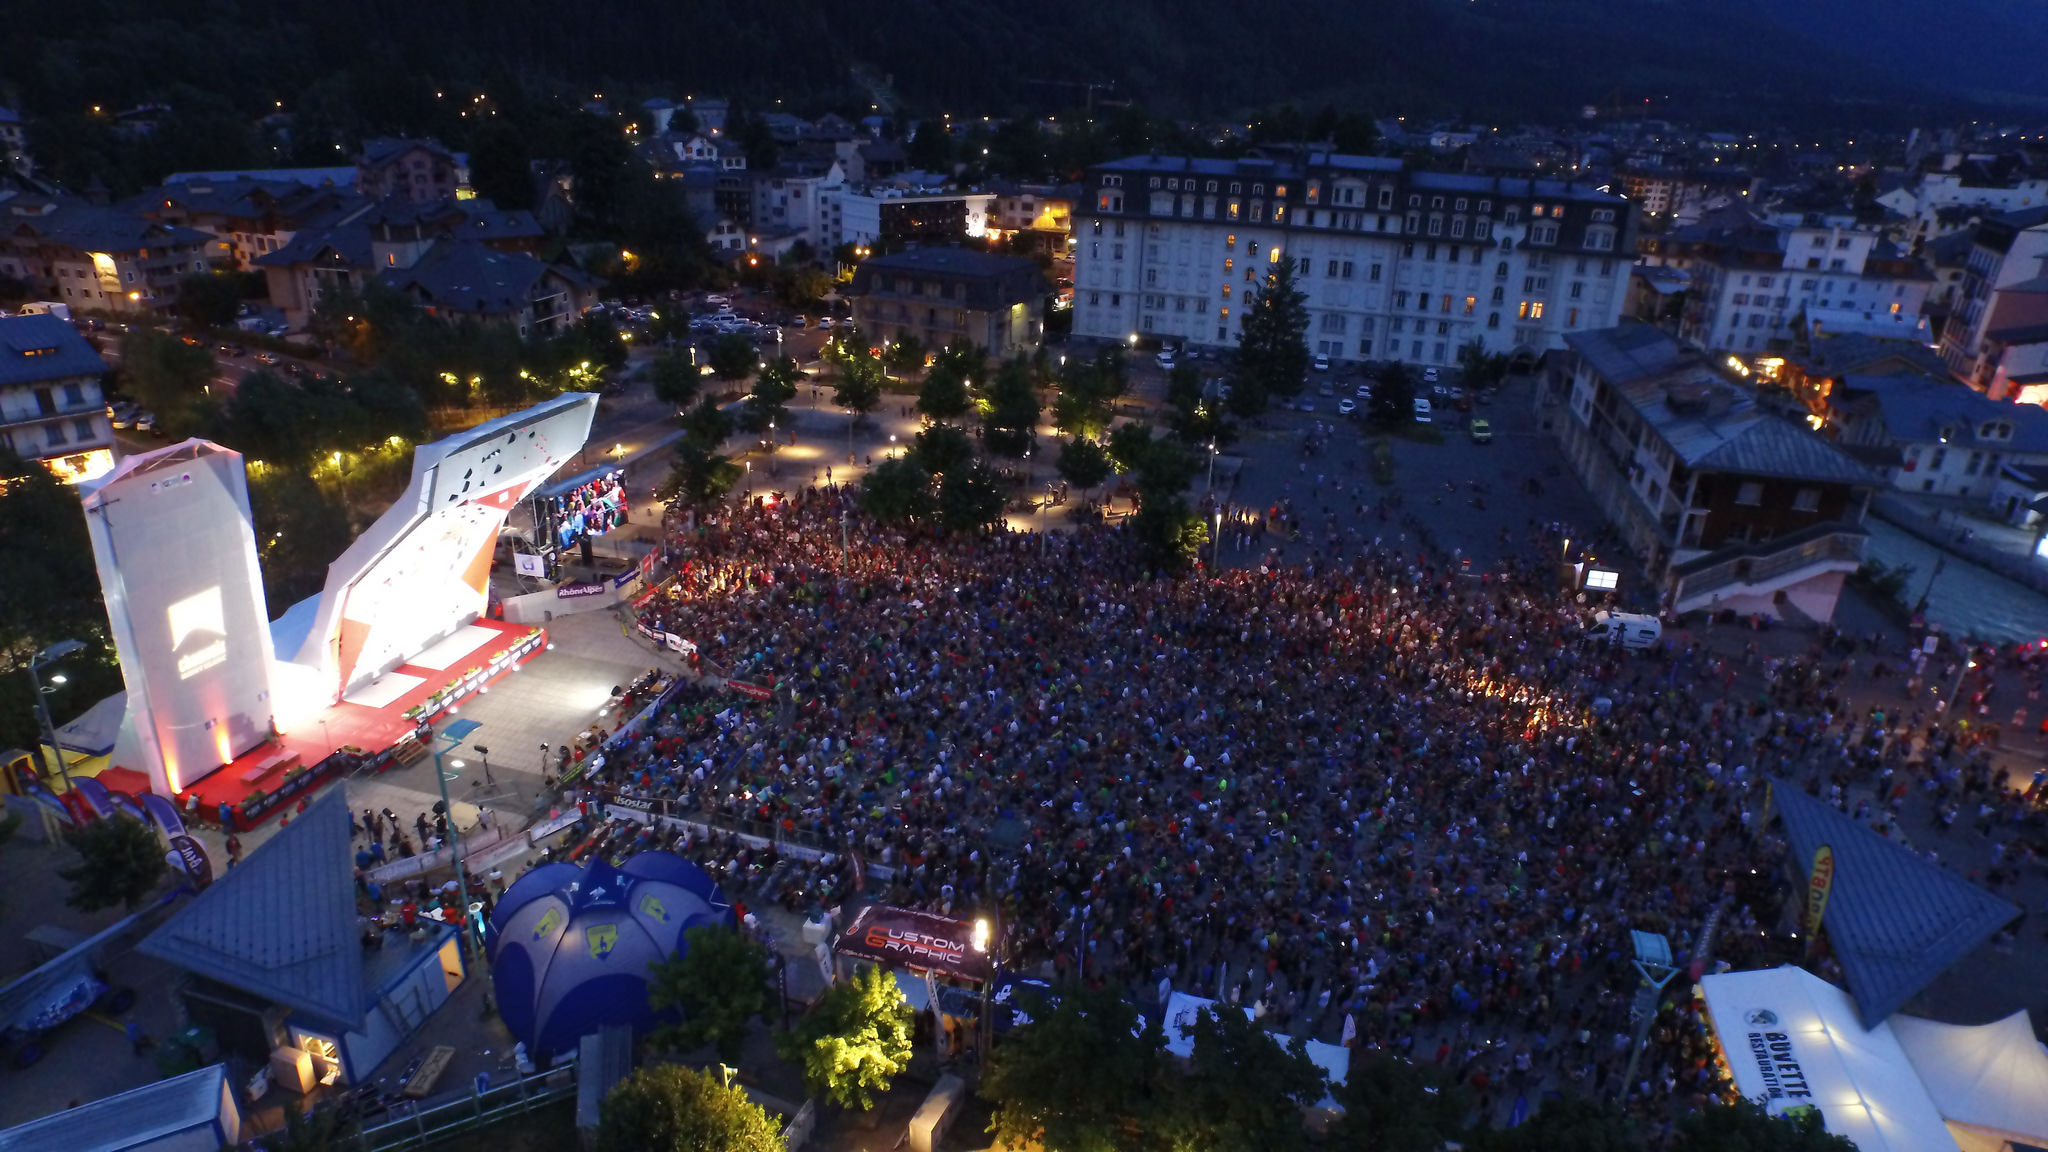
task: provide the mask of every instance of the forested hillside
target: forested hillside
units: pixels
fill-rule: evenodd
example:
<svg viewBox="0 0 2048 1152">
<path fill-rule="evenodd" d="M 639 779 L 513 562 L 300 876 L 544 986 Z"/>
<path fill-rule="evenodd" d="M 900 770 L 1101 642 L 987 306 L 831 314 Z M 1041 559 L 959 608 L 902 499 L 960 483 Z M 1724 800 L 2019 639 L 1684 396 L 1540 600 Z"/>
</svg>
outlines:
<svg viewBox="0 0 2048 1152">
<path fill-rule="evenodd" d="M 430 130 L 464 136 L 459 97 L 485 93 L 502 104 L 540 93 L 601 92 L 625 107 L 650 94 L 721 93 L 767 108 L 864 110 L 871 102 L 912 117 L 942 111 L 978 115 L 1079 106 L 1086 81 L 1166 115 L 1227 116 L 1286 102 L 1382 113 L 1473 115 L 1508 120 L 1564 118 L 1587 104 L 1625 104 L 1689 118 L 1769 116 L 1773 122 L 1840 122 L 1900 110 L 1946 116 L 1943 102 L 1964 95 L 2048 95 L 2048 69 L 2037 66 L 2046 6 L 2005 0 L 1799 0 L 1001 0 L 781 0 L 760 4 L 683 0 L 432 0 L 73 0 L 0 14 L 0 101 L 66 127 L 89 148 L 90 114 L 160 100 L 174 110 L 156 151 L 178 163 L 315 162 L 368 133 Z M 289 140 L 265 141 L 252 159 L 245 124 L 274 108 L 294 114 Z"/>
</svg>

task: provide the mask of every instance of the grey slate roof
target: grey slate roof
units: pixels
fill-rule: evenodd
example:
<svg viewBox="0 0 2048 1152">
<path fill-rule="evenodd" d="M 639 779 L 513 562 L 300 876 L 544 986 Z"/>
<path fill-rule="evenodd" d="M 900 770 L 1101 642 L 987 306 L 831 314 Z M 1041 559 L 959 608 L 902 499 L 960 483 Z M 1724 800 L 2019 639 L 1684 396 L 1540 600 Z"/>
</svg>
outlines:
<svg viewBox="0 0 2048 1152">
<path fill-rule="evenodd" d="M 1844 972 L 1864 1027 L 1875 1028 L 1942 972 L 1976 948 L 2021 912 L 2017 907 L 1982 890 L 1781 779 L 1773 783 L 1771 796 L 1783 821 L 1794 869 L 1803 875 L 1809 868 L 1816 848 L 1831 847 L 1836 871 L 1823 919 L 1824 931 Z"/>
<path fill-rule="evenodd" d="M 1775 415 L 1762 414 L 1738 428 L 1718 444 L 1688 455 L 1688 463 L 1693 469 L 1826 482 L 1869 485 L 1876 483 L 1876 477 L 1837 447 L 1808 430 Z"/>
<path fill-rule="evenodd" d="M 372 260 L 371 227 L 367 217 L 371 206 L 365 202 L 357 201 L 328 212 L 303 225 L 283 247 L 257 257 L 257 265 L 285 267 L 312 262 L 331 249 L 344 265 L 366 266 Z"/>
<path fill-rule="evenodd" d="M 372 997 L 366 987 L 352 876 L 349 809 L 343 790 L 336 789 L 317 800 L 237 867 L 229 869 L 138 946 L 140 951 L 184 969 L 300 1011 L 347 1030 L 359 1027 Z"/>
<path fill-rule="evenodd" d="M 1630 320 L 1616 327 L 1566 334 L 1566 345 L 1586 360 L 1593 371 L 1609 384 L 1618 386 L 1667 372 L 1689 358 L 1687 353 L 1665 333 L 1650 325 Z"/>
<path fill-rule="evenodd" d="M 15 230 L 26 230 L 40 237 L 88 252 L 125 253 L 163 246 L 205 244 L 213 238 L 207 233 L 189 228 L 160 224 L 128 208 L 95 206 L 82 201 L 60 198 L 54 210 L 45 214 L 11 219 L 6 225 Z"/>
<path fill-rule="evenodd" d="M 1986 440 L 1981 443 L 2005 452 L 2048 453 L 2048 411 L 2037 405 L 1995 401 L 1949 377 L 1851 374 L 1842 378 L 1841 389 L 1847 394 L 1867 394 L 1875 399 L 1891 440 L 1902 443 L 1932 443 L 1942 439 L 1942 429 L 1951 429 L 1951 439 L 1965 446 L 1978 443 L 1976 429 L 1984 423 L 1996 421 L 2012 425 L 2012 437 L 2004 440 Z"/>
<path fill-rule="evenodd" d="M 0 386 L 20 385 L 78 376 L 96 376 L 105 372 L 108 366 L 101 356 L 70 322 L 57 316 L 44 314 L 0 318 Z"/>
<path fill-rule="evenodd" d="M 434 307 L 462 313 L 500 314 L 519 310 L 525 305 L 535 284 L 548 272 L 548 266 L 537 258 L 521 253 L 503 253 L 474 242 L 438 239 L 411 268 L 385 270 L 378 280 L 389 287 L 416 292 Z"/>
<path fill-rule="evenodd" d="M 28 1123 L 0 1131 L 0 1152 L 84 1152 L 90 1150 L 131 1148 L 211 1124 L 221 1115 L 227 1071 L 225 1064 L 217 1064 L 52 1114 Z"/>
<path fill-rule="evenodd" d="M 919 283 L 935 281 L 966 284 L 965 307 L 985 311 L 1024 301 L 1048 289 L 1036 262 L 1026 257 L 1001 256 L 976 248 L 936 247 L 912 249 L 868 259 L 860 264 L 847 294 L 854 296 L 894 296 L 894 289 L 882 282 L 885 274 L 900 274 Z"/>
</svg>

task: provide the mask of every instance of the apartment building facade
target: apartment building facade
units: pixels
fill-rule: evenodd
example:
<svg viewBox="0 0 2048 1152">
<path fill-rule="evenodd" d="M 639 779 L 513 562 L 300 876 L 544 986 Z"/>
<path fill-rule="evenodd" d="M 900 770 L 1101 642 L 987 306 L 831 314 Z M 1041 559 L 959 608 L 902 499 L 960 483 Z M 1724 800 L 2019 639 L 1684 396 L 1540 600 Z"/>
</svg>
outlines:
<svg viewBox="0 0 2048 1152">
<path fill-rule="evenodd" d="M 1076 336 L 1118 341 L 1159 341 L 1214 348 L 1234 347 L 1252 294 L 1285 259 L 1308 300 L 1310 349 L 1341 361 L 1396 360 L 1423 365 L 1453 365 L 1460 346 L 1476 339 L 1490 352 L 1532 358 L 1562 345 L 1567 333 L 1614 325 L 1626 295 L 1635 226 L 1633 206 L 1623 198 L 1570 182 L 1409 171 L 1400 160 L 1309 151 L 1294 158 L 1217 160 L 1138 155 L 1090 169 L 1073 213 Z"/>
<path fill-rule="evenodd" d="M 1665 260 L 1690 272 L 1691 285 L 1680 326 L 1680 338 L 1711 351 L 1739 355 L 1763 353 L 1797 336 L 1800 318 L 1817 309 L 1912 317 L 1922 314 L 1935 280 L 1926 266 L 1872 229 L 1815 220 L 1792 226 L 1774 225 L 1740 213 L 1729 226 L 1727 218 L 1665 244 Z"/>
</svg>

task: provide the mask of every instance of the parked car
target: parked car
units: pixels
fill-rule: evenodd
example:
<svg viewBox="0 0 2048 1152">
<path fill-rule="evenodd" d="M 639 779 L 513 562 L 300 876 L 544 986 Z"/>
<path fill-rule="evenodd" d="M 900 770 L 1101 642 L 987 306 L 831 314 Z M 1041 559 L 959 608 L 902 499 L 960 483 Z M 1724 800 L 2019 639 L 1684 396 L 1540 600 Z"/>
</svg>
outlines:
<svg viewBox="0 0 2048 1152">
<path fill-rule="evenodd" d="M 1326 354 L 1318 353 L 1313 356 L 1312 365 L 1314 370 L 1319 371 L 1328 371 L 1330 368 L 1330 362 L 1329 358 Z"/>
<path fill-rule="evenodd" d="M 255 353 L 254 359 L 258 362 L 267 365 L 277 365 L 279 358 L 274 354 L 266 351 Z"/>
<path fill-rule="evenodd" d="M 1434 367 L 1429 367 L 1424 369 L 1422 378 L 1426 382 L 1436 382 L 1439 378 L 1439 370 Z"/>
<path fill-rule="evenodd" d="M 1347 416 L 1354 414 L 1357 409 L 1357 404 L 1353 399 L 1349 398 L 1339 400 L 1337 408 L 1339 414 Z"/>
<path fill-rule="evenodd" d="M 791 326 L 802 330 L 808 326 L 808 318 L 802 315 L 797 315 L 791 322 Z"/>
<path fill-rule="evenodd" d="M 1367 383 L 1360 383 L 1355 390 L 1355 397 L 1360 400 L 1369 400 L 1371 393 L 1371 385 Z"/>
<path fill-rule="evenodd" d="M 1317 391 L 1320 396 L 1329 397 L 1334 395 L 1334 387 L 1329 381 L 1324 381 L 1318 387 Z"/>
<path fill-rule="evenodd" d="M 1471 421 L 1469 431 L 1472 441 L 1479 444 L 1489 444 L 1493 434 L 1488 420 L 1482 418 Z"/>
<path fill-rule="evenodd" d="M 1304 395 L 1297 400 L 1296 405 L 1297 409 L 1303 412 L 1308 412 L 1313 413 L 1316 409 L 1314 399 Z"/>
<path fill-rule="evenodd" d="M 1155 358 L 1158 366 L 1162 370 L 1171 371 L 1176 367 L 1174 352 L 1170 349 L 1166 349 L 1159 352 Z"/>
<path fill-rule="evenodd" d="M 1429 400 L 1422 397 L 1415 397 L 1413 404 L 1413 418 L 1415 423 L 1422 424 L 1428 424 L 1432 422 L 1432 408 Z"/>
</svg>

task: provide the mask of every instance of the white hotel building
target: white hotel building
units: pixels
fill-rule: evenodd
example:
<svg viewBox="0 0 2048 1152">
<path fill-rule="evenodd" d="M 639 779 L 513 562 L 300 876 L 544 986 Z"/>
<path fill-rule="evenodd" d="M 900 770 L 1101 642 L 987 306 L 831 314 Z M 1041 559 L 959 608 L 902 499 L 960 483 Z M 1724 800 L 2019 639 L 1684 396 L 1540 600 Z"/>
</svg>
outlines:
<svg viewBox="0 0 2048 1152">
<path fill-rule="evenodd" d="M 1566 334 L 1617 324 L 1633 259 L 1633 205 L 1622 197 L 1568 182 L 1407 171 L 1400 160 L 1311 152 L 1298 159 L 1200 159 L 1138 155 L 1091 168 L 1074 211 L 1075 265 L 1074 336 L 1102 339 L 1160 341 L 1206 347 L 1234 346 L 1251 293 L 1280 259 L 1291 261 L 1309 310 L 1308 347 L 1340 361 L 1397 360 L 1420 365 L 1454 365 L 1460 346 L 1478 338 L 1489 352 L 1531 357 L 1563 346 Z"/>
</svg>

